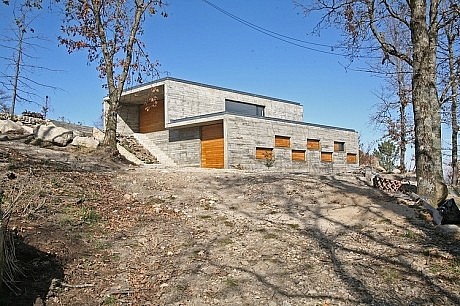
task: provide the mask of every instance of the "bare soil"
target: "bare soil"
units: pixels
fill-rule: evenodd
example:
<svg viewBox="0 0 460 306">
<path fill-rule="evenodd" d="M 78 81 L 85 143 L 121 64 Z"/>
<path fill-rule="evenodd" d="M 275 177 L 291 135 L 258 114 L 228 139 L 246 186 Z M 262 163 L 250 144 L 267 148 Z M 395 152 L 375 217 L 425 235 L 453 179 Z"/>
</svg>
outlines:
<svg viewBox="0 0 460 306">
<path fill-rule="evenodd" d="M 0 305 L 166 305 L 460 305 L 460 243 L 458 239 L 442 235 L 432 223 L 429 214 L 404 195 L 389 195 L 368 186 L 355 174 L 331 175 L 315 175 L 303 172 L 290 172 L 188 169 L 168 169 L 129 166 L 94 153 L 62 151 L 38 148 L 12 142 L 0 142 L 0 179 L 7 199 L 17 199 L 15 212 L 8 225 L 16 250 L 18 266 L 22 272 L 10 286 L 13 290 L 3 287 L 0 298 Z"/>
</svg>

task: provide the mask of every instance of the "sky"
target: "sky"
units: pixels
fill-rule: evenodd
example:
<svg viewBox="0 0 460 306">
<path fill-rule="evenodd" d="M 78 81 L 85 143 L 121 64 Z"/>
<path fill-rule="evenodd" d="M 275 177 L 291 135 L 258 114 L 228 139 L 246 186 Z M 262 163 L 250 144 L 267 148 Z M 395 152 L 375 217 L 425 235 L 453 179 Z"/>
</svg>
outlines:
<svg viewBox="0 0 460 306">
<path fill-rule="evenodd" d="M 343 56 L 316 51 L 311 48 L 329 52 L 333 49 L 296 42 L 304 47 L 294 45 L 262 33 L 235 20 L 239 18 L 257 26 L 293 38 L 318 44 L 335 45 L 339 42 L 340 33 L 334 30 L 325 30 L 319 35 L 311 33 L 319 19 L 314 16 L 307 18 L 291 1 L 279 0 L 168 0 L 167 19 L 157 15 L 146 19 L 144 40 L 151 58 L 160 62 L 161 77 L 167 76 L 301 103 L 304 108 L 304 121 L 314 123 L 354 129 L 360 133 L 362 142 L 366 145 L 379 140 L 381 136 L 379 129 L 369 121 L 369 117 L 378 101 L 377 94 L 380 90 L 382 80 L 367 73 L 354 71 L 345 68 L 350 62 Z M 46 37 L 47 41 L 40 41 L 41 47 L 34 47 L 29 50 L 32 57 L 28 59 L 30 64 L 46 67 L 54 71 L 34 70 L 30 77 L 58 89 L 38 88 L 36 102 L 42 105 L 48 95 L 51 108 L 50 118 L 66 120 L 91 126 L 98 122 L 106 90 L 102 87 L 105 81 L 99 78 L 94 64 L 88 64 L 85 51 L 69 54 L 64 46 L 58 46 L 57 37 L 60 33 L 61 17 L 44 9 L 34 20 L 33 26 L 36 32 Z M 2 36 L 12 36 L 11 25 L 13 18 L 11 7 L 0 4 L 0 28 Z M 24 110 L 39 111 L 40 107 L 34 104 L 20 104 L 17 113 Z M 12 57 L 11 51 L 0 47 L 1 57 Z M 352 67 L 366 67 L 366 62 L 353 62 Z M 0 60 L 1 71 L 6 71 L 8 62 Z M 209 3 L 232 14 L 232 18 Z"/>
</svg>

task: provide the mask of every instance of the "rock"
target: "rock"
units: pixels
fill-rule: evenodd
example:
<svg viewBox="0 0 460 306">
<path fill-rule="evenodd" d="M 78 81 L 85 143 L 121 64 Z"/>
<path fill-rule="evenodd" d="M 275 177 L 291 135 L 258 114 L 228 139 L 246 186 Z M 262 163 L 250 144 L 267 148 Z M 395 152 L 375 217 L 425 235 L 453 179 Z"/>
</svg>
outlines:
<svg viewBox="0 0 460 306">
<path fill-rule="evenodd" d="M 103 140 L 105 135 L 102 131 L 95 127 L 93 127 L 92 133 L 94 138 L 100 141 L 101 143 L 102 141 Z"/>
<path fill-rule="evenodd" d="M 73 131 L 71 131 L 61 127 L 57 127 L 49 125 L 40 125 L 35 132 L 35 138 L 45 142 L 50 142 L 56 145 L 61 146 L 65 146 L 71 142 L 73 138 Z"/>
<path fill-rule="evenodd" d="M 24 132 L 25 132 L 22 124 L 6 119 L 8 120 L 1 120 L 0 123 L 0 133 L 3 134 L 24 134 Z"/>
<path fill-rule="evenodd" d="M 460 227 L 457 225 L 451 224 L 448 224 L 444 225 L 439 225 L 436 227 L 436 231 L 442 236 L 449 239 L 460 240 Z"/>
<path fill-rule="evenodd" d="M 99 145 L 99 141 L 95 138 L 93 137 L 77 136 L 72 140 L 71 145 L 73 146 L 90 148 L 91 149 L 96 149 Z"/>
</svg>

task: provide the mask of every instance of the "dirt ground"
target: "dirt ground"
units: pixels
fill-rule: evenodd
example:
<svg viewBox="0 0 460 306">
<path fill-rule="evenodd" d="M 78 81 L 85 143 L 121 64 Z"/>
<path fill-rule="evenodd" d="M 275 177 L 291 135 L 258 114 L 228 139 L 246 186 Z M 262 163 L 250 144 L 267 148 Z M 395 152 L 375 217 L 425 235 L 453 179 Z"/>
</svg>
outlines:
<svg viewBox="0 0 460 306">
<path fill-rule="evenodd" d="M 16 249 L 18 274 L 15 282 L 1 288 L 0 305 L 321 305 L 460 305 L 460 240 L 445 236 L 433 225 L 427 212 L 403 195 L 388 195 L 363 183 L 358 174 L 328 175 L 314 175 L 303 172 L 243 171 L 239 170 L 167 169 L 131 166 L 109 161 L 93 153 L 60 151 L 31 147 L 18 143 L 0 142 L 0 178 L 6 199 L 17 199 L 14 212 L 8 225 Z"/>
</svg>

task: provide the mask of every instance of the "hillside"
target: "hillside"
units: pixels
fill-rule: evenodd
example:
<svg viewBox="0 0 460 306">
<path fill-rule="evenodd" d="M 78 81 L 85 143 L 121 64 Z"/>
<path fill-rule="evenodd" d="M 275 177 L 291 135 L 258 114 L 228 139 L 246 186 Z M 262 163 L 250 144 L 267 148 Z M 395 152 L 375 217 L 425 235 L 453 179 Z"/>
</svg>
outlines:
<svg viewBox="0 0 460 306">
<path fill-rule="evenodd" d="M 353 174 L 339 175 L 314 175 L 302 172 L 281 173 L 268 171 L 210 170 L 192 168 L 170 169 L 151 167 L 135 167 L 82 151 L 56 150 L 33 147 L 16 142 L 0 142 L 0 176 L 4 192 L 8 199 L 17 198 L 15 211 L 8 226 L 13 236 L 19 266 L 23 272 L 12 286 L 15 292 L 2 288 L 0 305 L 188 305 L 458 305 L 460 301 L 460 243 L 458 239 L 441 235 L 424 210 L 406 197 L 385 194 L 366 185 Z"/>
</svg>

